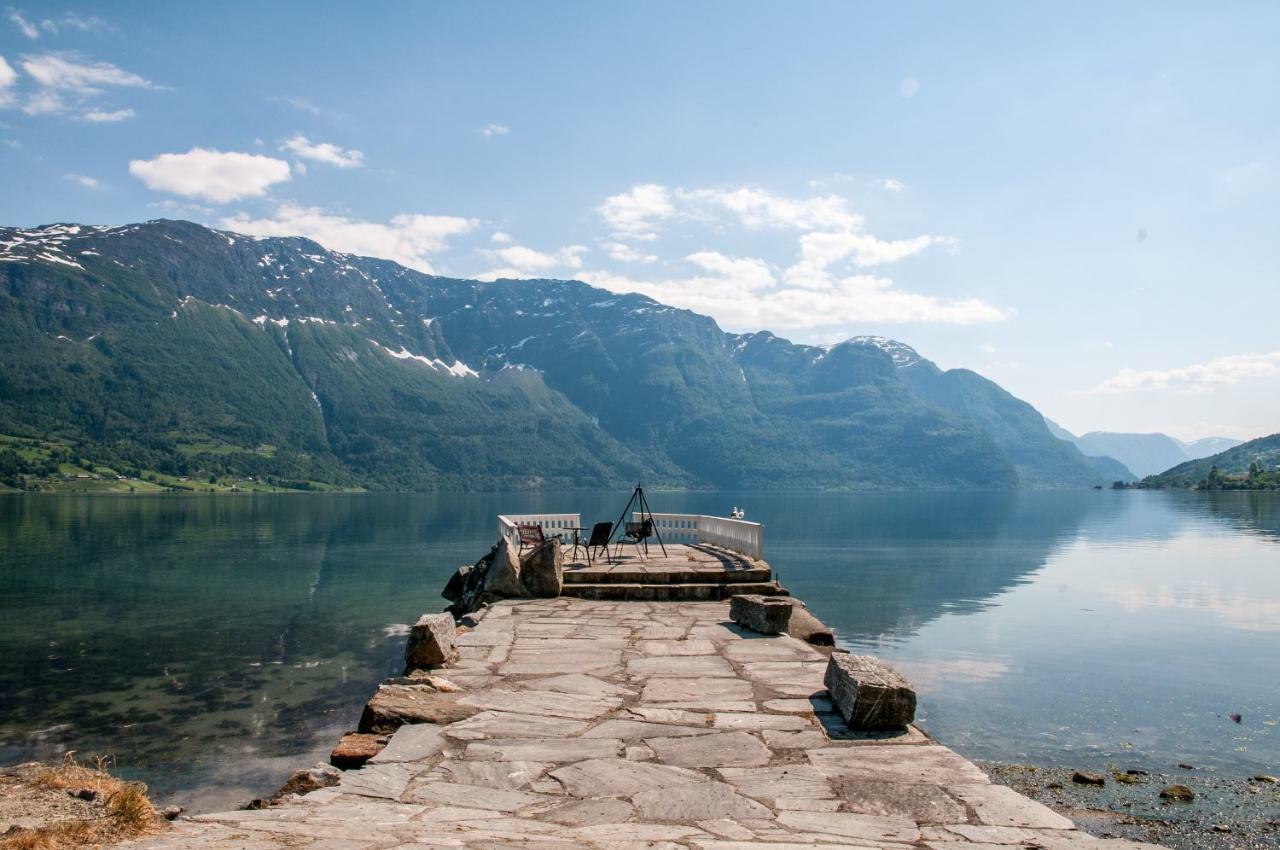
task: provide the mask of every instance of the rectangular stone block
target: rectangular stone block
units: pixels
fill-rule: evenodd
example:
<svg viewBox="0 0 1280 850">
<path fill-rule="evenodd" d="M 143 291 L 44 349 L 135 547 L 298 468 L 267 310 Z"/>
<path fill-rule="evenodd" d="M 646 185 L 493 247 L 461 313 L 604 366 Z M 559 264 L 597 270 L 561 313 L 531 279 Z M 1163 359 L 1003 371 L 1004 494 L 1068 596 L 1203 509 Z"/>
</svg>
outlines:
<svg viewBox="0 0 1280 850">
<path fill-rule="evenodd" d="M 914 721 L 916 706 L 916 695 L 909 683 L 886 663 L 872 656 L 853 655 L 846 652 L 833 652 L 829 660 L 824 680 L 833 702 L 848 726 L 860 730 L 900 729 Z"/>
<path fill-rule="evenodd" d="M 444 612 L 439 614 L 424 614 L 411 629 L 405 652 L 406 672 L 416 669 L 437 667 L 445 664 L 453 658 L 457 636 L 453 616 Z"/>
<path fill-rule="evenodd" d="M 792 604 L 786 598 L 748 594 L 732 596 L 730 603 L 730 618 L 743 627 L 762 634 L 783 634 L 787 632 L 792 612 Z"/>
</svg>

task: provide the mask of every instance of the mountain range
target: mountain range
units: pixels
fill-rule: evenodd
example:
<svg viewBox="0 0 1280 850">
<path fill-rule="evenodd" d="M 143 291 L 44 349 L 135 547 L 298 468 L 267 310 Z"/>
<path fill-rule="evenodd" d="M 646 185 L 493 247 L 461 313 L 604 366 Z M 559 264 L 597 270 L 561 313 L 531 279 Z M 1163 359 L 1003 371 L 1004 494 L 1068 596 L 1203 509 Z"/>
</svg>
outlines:
<svg viewBox="0 0 1280 850">
<path fill-rule="evenodd" d="M 907 345 L 880 337 L 855 337 L 830 347 L 795 344 L 768 332 L 727 334 L 711 318 L 636 294 L 617 294 L 571 280 L 470 281 L 427 275 L 384 260 L 332 252 L 305 238 L 254 238 L 181 221 L 160 220 L 116 227 L 64 224 L 0 230 L 0 434 L 63 440 L 113 468 L 190 475 L 241 475 L 379 489 L 490 490 L 613 486 L 639 480 L 658 486 L 812 489 L 1082 487 L 1133 476 L 1111 457 L 1090 457 L 1052 434 L 1038 410 L 965 368 L 942 370 Z"/>
<path fill-rule="evenodd" d="M 1223 437 L 1212 437 L 1186 442 L 1162 433 L 1124 433 L 1095 431 L 1076 436 L 1050 421 L 1046 421 L 1050 429 L 1059 438 L 1073 442 L 1085 455 L 1100 457 L 1106 456 L 1120 461 L 1136 476 L 1141 478 L 1163 472 L 1185 462 L 1211 456 L 1242 444 L 1240 440 Z"/>
<path fill-rule="evenodd" d="M 1222 475 L 1237 477 L 1248 475 L 1252 466 L 1256 471 L 1267 475 L 1271 490 L 1280 482 L 1280 433 L 1239 444 L 1222 452 L 1206 457 L 1190 460 L 1158 474 L 1147 477 L 1141 482 L 1142 486 L 1153 488 L 1186 488 L 1211 485 L 1211 472 L 1216 469 Z"/>
</svg>

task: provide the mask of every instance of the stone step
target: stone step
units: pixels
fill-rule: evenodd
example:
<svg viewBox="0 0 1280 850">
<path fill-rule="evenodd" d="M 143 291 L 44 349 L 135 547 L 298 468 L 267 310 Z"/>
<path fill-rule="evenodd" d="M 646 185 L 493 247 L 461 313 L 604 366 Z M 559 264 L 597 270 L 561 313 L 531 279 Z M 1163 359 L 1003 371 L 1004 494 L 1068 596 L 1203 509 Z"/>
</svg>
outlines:
<svg viewBox="0 0 1280 850">
<path fill-rule="evenodd" d="M 759 583 L 772 581 L 772 571 L 768 566 L 729 570 L 713 570 L 707 569 L 670 567 L 616 566 L 601 565 L 596 567 L 586 567 L 566 566 L 563 573 L 564 584 L 641 584 L 645 585 L 668 584 Z"/>
<path fill-rule="evenodd" d="M 566 581 L 562 590 L 561 596 L 597 600 L 658 601 L 713 601 L 724 600 L 740 594 L 777 595 L 789 595 L 787 590 L 775 582 L 712 582 L 657 584 L 625 583 L 570 583 Z"/>
</svg>

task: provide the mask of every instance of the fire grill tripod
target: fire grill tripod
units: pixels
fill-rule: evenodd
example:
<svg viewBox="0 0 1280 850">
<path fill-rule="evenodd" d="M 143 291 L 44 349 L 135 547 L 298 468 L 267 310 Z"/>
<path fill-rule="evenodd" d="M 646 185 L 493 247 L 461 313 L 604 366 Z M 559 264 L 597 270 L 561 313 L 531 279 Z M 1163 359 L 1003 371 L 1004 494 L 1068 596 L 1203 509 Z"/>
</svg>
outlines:
<svg viewBox="0 0 1280 850">
<path fill-rule="evenodd" d="M 667 555 L 663 541 L 641 485 L 638 483 L 632 493 L 618 520 L 614 526 L 614 531 L 625 528 L 625 520 L 634 503 L 638 505 L 638 513 L 642 523 L 647 521 L 658 541 L 664 557 Z"/>
</svg>

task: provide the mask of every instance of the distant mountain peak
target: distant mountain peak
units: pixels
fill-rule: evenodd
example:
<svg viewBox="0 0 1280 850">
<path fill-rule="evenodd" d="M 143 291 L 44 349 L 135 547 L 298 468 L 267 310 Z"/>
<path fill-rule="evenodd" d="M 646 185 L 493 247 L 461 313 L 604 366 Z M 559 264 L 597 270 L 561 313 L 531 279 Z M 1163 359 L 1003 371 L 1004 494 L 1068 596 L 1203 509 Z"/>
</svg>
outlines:
<svg viewBox="0 0 1280 850">
<path fill-rule="evenodd" d="M 925 359 L 915 350 L 907 344 L 886 337 L 873 335 L 859 335 L 847 339 L 838 345 L 874 346 L 889 355 L 896 367 L 902 368 L 914 365 Z"/>
</svg>

